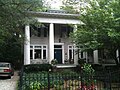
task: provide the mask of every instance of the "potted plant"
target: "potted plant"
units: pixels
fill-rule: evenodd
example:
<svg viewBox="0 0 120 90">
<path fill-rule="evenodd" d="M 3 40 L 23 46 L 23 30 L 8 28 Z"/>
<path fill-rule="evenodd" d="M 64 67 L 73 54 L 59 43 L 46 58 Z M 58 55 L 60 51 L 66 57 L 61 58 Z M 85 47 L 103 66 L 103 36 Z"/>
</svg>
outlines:
<svg viewBox="0 0 120 90">
<path fill-rule="evenodd" d="M 54 58 L 51 62 L 52 65 L 54 65 L 58 63 L 59 62 L 55 59 Z"/>
</svg>

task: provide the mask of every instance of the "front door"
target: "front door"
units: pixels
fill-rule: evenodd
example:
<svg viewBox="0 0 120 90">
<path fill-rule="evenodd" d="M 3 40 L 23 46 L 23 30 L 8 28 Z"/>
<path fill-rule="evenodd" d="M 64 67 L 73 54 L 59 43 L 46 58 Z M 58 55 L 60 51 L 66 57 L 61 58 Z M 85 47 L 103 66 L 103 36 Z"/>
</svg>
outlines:
<svg viewBox="0 0 120 90">
<path fill-rule="evenodd" d="M 54 48 L 54 60 L 55 58 L 58 62 L 58 64 L 62 64 L 62 45 L 55 45 Z"/>
</svg>

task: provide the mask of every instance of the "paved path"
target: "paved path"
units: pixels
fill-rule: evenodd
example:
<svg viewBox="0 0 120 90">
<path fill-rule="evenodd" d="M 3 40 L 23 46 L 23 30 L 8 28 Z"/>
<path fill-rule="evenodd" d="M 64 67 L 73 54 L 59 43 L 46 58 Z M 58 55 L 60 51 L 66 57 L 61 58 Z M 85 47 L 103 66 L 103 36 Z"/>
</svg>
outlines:
<svg viewBox="0 0 120 90">
<path fill-rule="evenodd" d="M 11 79 L 6 79 L 4 78 L 0 79 L 0 90 L 16 90 L 17 82 L 19 78 L 18 74 L 19 73 L 15 72 L 14 77 L 13 75 Z"/>
</svg>

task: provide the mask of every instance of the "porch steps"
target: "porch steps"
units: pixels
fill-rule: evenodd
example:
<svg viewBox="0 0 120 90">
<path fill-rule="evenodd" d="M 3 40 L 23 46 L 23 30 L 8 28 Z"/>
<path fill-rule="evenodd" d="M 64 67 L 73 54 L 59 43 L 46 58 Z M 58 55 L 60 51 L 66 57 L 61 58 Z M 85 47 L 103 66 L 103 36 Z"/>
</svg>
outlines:
<svg viewBox="0 0 120 90">
<path fill-rule="evenodd" d="M 57 66 L 55 67 L 60 69 L 65 68 L 75 68 L 77 66 L 74 64 L 58 64 L 54 66 Z"/>
</svg>

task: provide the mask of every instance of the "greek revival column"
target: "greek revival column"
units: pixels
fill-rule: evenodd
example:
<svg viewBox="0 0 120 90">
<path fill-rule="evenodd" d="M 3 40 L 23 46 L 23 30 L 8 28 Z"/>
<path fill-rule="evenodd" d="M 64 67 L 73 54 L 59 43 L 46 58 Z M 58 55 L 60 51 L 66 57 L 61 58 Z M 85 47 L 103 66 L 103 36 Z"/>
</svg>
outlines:
<svg viewBox="0 0 120 90">
<path fill-rule="evenodd" d="M 51 60 L 54 59 L 54 24 L 52 23 L 50 24 L 49 33 L 49 62 L 51 65 Z"/>
<path fill-rule="evenodd" d="M 29 64 L 30 64 L 30 27 L 31 26 L 27 25 L 25 27 L 25 35 L 24 48 L 24 65 Z"/>
<path fill-rule="evenodd" d="M 96 64 L 98 64 L 98 50 L 94 50 L 93 52 L 94 62 Z"/>
<path fill-rule="evenodd" d="M 77 49 L 74 48 L 74 64 L 78 64 L 78 55 L 77 50 L 79 49 L 75 48 Z M 77 25 L 74 25 L 74 32 L 78 31 L 77 30 Z M 75 43 L 74 46 L 76 46 Z"/>
</svg>

